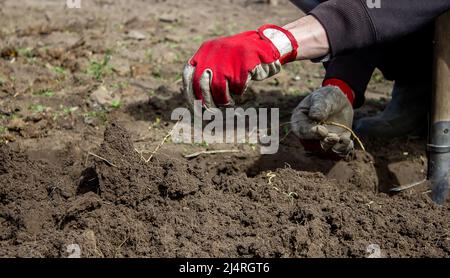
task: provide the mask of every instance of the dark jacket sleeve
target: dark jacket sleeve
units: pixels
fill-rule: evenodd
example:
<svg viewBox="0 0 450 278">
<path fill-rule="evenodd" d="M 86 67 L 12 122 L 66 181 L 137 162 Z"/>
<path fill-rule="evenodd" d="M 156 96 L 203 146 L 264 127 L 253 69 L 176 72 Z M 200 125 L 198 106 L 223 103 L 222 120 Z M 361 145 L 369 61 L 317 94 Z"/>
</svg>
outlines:
<svg viewBox="0 0 450 278">
<path fill-rule="evenodd" d="M 331 54 L 335 56 L 346 52 L 355 50 L 381 43 L 390 42 L 412 33 L 433 22 L 433 20 L 441 14 L 450 9 L 450 0 L 343 0 L 330 0 L 320 4 L 309 13 L 319 20 L 326 30 L 331 48 Z M 381 7 L 376 7 L 376 3 L 380 3 Z"/>
</svg>

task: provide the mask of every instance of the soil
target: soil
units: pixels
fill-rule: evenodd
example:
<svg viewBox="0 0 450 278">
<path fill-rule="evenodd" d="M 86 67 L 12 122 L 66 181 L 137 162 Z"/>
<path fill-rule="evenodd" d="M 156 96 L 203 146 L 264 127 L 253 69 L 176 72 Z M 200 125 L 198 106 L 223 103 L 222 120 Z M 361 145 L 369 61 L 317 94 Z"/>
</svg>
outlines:
<svg viewBox="0 0 450 278">
<path fill-rule="evenodd" d="M 405 138 L 387 141 L 362 138 L 368 152 L 357 151 L 354 156 L 340 161 L 325 160 L 305 153 L 295 136 L 281 127 L 283 139 L 276 155 L 260 155 L 258 147 L 250 144 L 229 145 L 181 144 L 166 142 L 150 161 L 145 161 L 175 124 L 169 117 L 174 108 L 186 106 L 180 91 L 180 72 L 185 61 L 204 40 L 253 28 L 267 22 L 282 24 L 302 15 L 286 1 L 280 1 L 276 9 L 260 1 L 217 1 L 207 5 L 201 0 L 147 1 L 82 1 L 82 9 L 67 9 L 64 1 L 0 0 L 0 257 L 73 257 L 73 243 L 78 246 L 82 257 L 450 257 L 449 203 L 439 207 L 431 202 L 426 184 L 399 194 L 386 194 L 389 188 L 424 179 L 426 172 L 425 138 Z M 289 122 L 289 113 L 308 92 L 320 85 L 323 70 L 320 65 L 305 62 L 290 64 L 278 78 L 252 84 L 243 106 L 280 107 L 282 122 Z M 357 117 L 376 114 L 384 108 L 392 83 L 383 80 L 377 72 L 369 87 L 367 104 L 357 112 Z M 237 153 L 212 154 L 186 159 L 184 155 L 206 150 L 235 149 Z M 380 247 L 380 253 L 374 252 L 374 244 Z"/>
</svg>

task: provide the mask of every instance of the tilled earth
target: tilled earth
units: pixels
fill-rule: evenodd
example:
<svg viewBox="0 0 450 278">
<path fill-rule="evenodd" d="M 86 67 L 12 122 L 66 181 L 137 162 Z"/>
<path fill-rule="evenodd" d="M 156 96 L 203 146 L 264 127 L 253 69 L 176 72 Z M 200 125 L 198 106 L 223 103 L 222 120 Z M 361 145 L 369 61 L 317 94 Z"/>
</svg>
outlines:
<svg viewBox="0 0 450 278">
<path fill-rule="evenodd" d="M 418 138 L 397 139 L 388 142 L 364 139 L 367 150 L 339 162 L 308 156 L 285 124 L 281 127 L 282 143 L 276 155 L 259 155 L 259 147 L 251 144 L 223 145 L 165 143 L 150 162 L 145 161 L 175 124 L 169 118 L 174 108 L 185 106 L 180 90 L 180 72 L 186 60 L 204 40 L 253 28 L 268 22 L 282 24 L 302 16 L 293 6 L 282 0 L 276 8 L 261 1 L 137 1 L 82 1 L 82 9 L 67 9 L 64 1 L 2 0 L 0 7 L 0 256 L 7 257 L 140 257 L 450 257 L 449 206 L 436 206 L 430 201 L 426 185 L 395 195 L 384 194 L 390 187 L 424 179 L 426 170 L 425 140 Z M 291 64 L 275 79 L 253 84 L 246 98 L 245 106 L 280 107 L 282 121 L 289 122 L 289 113 L 307 92 L 319 86 L 324 72 L 320 65 L 305 62 Z M 376 73 L 368 91 L 369 103 L 356 116 L 371 115 L 383 109 L 391 86 Z M 184 155 L 206 150 L 234 149 L 240 152 L 203 155 L 187 160 Z"/>
</svg>

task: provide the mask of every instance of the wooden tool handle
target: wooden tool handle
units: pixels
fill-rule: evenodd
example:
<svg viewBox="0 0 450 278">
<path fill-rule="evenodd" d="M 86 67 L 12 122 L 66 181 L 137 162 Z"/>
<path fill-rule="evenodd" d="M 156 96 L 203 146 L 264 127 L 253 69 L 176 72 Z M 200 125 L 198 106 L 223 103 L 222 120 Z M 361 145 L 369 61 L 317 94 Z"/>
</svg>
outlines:
<svg viewBox="0 0 450 278">
<path fill-rule="evenodd" d="M 434 89 L 432 117 L 432 123 L 436 123 L 446 121 L 450 121 L 450 11 L 438 18 L 436 26 L 436 31 L 435 58 Z"/>
<path fill-rule="evenodd" d="M 429 156 L 428 163 L 428 178 L 431 182 L 432 196 L 433 201 L 439 204 L 444 204 L 449 191 L 450 148 L 450 12 L 448 12 L 437 19 L 436 30 L 436 36 L 434 70 L 434 89 L 432 103 L 430 130 L 429 138 L 428 151 Z"/>
</svg>

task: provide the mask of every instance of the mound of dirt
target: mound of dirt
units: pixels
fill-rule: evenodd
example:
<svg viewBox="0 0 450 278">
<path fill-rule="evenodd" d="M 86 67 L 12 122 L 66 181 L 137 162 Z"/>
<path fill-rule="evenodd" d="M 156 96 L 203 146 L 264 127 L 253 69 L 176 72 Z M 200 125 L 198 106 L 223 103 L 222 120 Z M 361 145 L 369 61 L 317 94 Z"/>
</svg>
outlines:
<svg viewBox="0 0 450 278">
<path fill-rule="evenodd" d="M 322 174 L 298 171 L 288 167 L 274 172 L 266 172 L 253 176 L 227 169 L 223 169 L 212 175 L 206 175 L 207 167 L 169 157 L 159 158 L 146 163 L 135 149 L 128 133 L 116 123 L 111 123 L 105 131 L 103 143 L 97 151 L 89 156 L 90 165 L 82 166 L 70 154 L 62 155 L 59 164 L 32 160 L 19 151 L 4 145 L 0 149 L 0 256 L 43 257 L 67 257 L 75 244 L 79 247 L 81 257 L 367 257 L 367 250 L 377 244 L 381 249 L 381 257 L 450 257 L 449 207 L 436 207 L 424 194 L 389 196 L 359 187 L 353 183 L 329 179 Z"/>
</svg>

